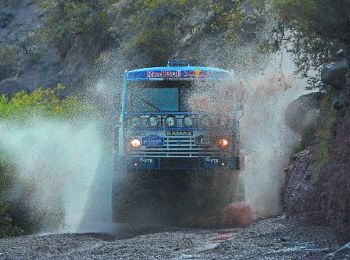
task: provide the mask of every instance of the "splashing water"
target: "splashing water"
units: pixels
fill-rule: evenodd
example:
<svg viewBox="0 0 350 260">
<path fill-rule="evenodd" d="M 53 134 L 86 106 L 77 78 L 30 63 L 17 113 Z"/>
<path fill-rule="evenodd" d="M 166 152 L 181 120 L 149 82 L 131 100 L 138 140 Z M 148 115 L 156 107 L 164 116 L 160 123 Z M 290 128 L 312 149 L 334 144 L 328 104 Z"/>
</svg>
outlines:
<svg viewBox="0 0 350 260">
<path fill-rule="evenodd" d="M 16 169 L 18 179 L 11 191 L 11 195 L 14 200 L 23 193 L 23 185 L 34 184 L 27 201 L 34 216 L 43 211 L 56 212 L 63 208 L 63 224 L 59 228 L 56 223 L 47 223 L 50 219 L 43 221 L 40 231 L 44 232 L 53 226 L 60 232 L 106 232 L 100 222 L 111 223 L 112 218 L 110 210 L 112 174 L 111 158 L 107 150 L 101 130 L 102 123 L 90 120 L 58 121 L 37 118 L 20 125 L 10 121 L 0 122 L 0 147 L 6 151 Z M 245 167 L 241 174 L 245 180 L 246 202 L 224 209 L 225 218 L 241 218 L 242 225 L 246 225 L 255 218 L 280 213 L 280 193 L 284 178 L 284 169 L 288 162 L 293 147 L 300 138 L 285 125 L 284 113 L 289 103 L 305 92 L 303 82 L 292 76 L 293 68 L 289 63 L 283 68 L 276 68 L 271 61 L 271 66 L 263 73 L 250 73 L 246 75 L 235 75 L 235 86 L 233 90 L 220 86 L 207 88 L 207 92 L 193 93 L 190 107 L 196 111 L 199 105 L 202 110 L 209 112 L 242 110 L 243 115 L 240 119 L 240 131 L 243 153 L 245 157 Z M 104 92 L 110 92 L 103 88 L 102 82 L 98 88 L 105 98 Z"/>
<path fill-rule="evenodd" d="M 90 122 L 78 120 L 73 121 L 58 121 L 36 118 L 22 124 L 6 121 L 0 123 L 0 146 L 8 155 L 16 170 L 16 179 L 10 191 L 11 199 L 15 202 L 19 197 L 27 196 L 24 203 L 28 205 L 32 217 L 40 218 L 43 212 L 48 212 L 48 215 L 57 214 L 63 214 L 63 223 L 47 223 L 51 221 L 57 221 L 57 218 L 46 218 L 41 220 L 40 232 L 77 232 L 86 214 L 91 191 L 96 189 L 95 184 L 98 177 L 101 160 L 104 152 L 102 139 L 99 130 L 100 122 Z M 97 205 L 89 210 L 98 210 L 100 214 L 106 214 L 97 201 Z"/>
<path fill-rule="evenodd" d="M 276 214 L 281 211 L 281 190 L 284 180 L 284 170 L 289 162 L 290 156 L 294 147 L 297 143 L 300 137 L 286 126 L 285 121 L 285 112 L 288 104 L 301 95 L 305 93 L 304 84 L 293 76 L 288 70 L 282 74 L 277 74 L 271 70 L 258 77 L 248 77 L 245 84 L 247 92 L 244 103 L 244 115 L 241 120 L 241 133 L 243 153 L 245 156 L 245 167 L 242 173 L 244 179 L 246 195 L 246 202 L 252 209 L 255 218 L 265 216 Z"/>
<path fill-rule="evenodd" d="M 284 181 L 284 170 L 288 164 L 294 147 L 301 137 L 286 126 L 285 119 L 286 109 L 291 102 L 300 96 L 307 93 L 304 82 L 293 75 L 294 67 L 290 59 L 285 59 L 281 64 L 276 57 L 273 57 L 263 72 L 250 72 L 246 74 L 234 75 L 234 84 L 219 84 L 208 86 L 207 91 L 193 94 L 191 98 L 195 105 L 194 109 L 200 109 L 212 113 L 228 113 L 242 114 L 240 118 L 240 130 L 241 152 L 244 156 L 244 168 L 240 173 L 244 180 L 245 192 L 245 202 L 234 205 L 229 205 L 223 210 L 222 215 L 225 223 L 246 223 L 257 218 L 276 214 L 281 212 L 281 192 Z"/>
</svg>

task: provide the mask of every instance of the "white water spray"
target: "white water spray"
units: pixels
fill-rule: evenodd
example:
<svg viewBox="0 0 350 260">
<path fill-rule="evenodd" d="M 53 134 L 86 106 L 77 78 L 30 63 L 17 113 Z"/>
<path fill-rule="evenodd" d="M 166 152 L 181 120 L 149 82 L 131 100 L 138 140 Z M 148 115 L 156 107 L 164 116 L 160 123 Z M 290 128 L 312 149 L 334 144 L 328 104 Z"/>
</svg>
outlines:
<svg viewBox="0 0 350 260">
<path fill-rule="evenodd" d="M 294 67 L 288 59 L 282 64 L 273 59 L 270 63 L 268 68 L 262 74 L 258 75 L 252 73 L 244 77 L 245 94 L 244 105 L 244 115 L 241 120 L 241 133 L 243 153 L 245 156 L 245 167 L 241 174 L 244 179 L 246 195 L 246 202 L 252 209 L 255 218 L 277 214 L 281 211 L 281 192 L 284 181 L 284 170 L 288 165 L 293 149 L 299 140 L 299 136 L 287 127 L 285 119 L 285 113 L 288 106 L 293 100 L 306 93 L 305 88 L 305 82 L 293 75 Z"/>
<path fill-rule="evenodd" d="M 227 82 L 220 84 L 211 84 L 192 94 L 190 101 L 194 110 L 200 110 L 212 113 L 232 113 L 239 116 L 240 126 L 240 132 L 241 152 L 244 156 L 244 168 L 240 173 L 244 181 L 246 199 L 245 203 L 250 207 L 253 214 L 252 219 L 276 214 L 281 212 L 281 193 L 284 180 L 284 170 L 288 165 L 293 149 L 298 143 L 300 136 L 289 128 L 286 124 L 285 112 L 289 104 L 300 96 L 307 93 L 305 89 L 306 83 L 294 75 L 294 66 L 289 56 L 284 54 L 285 58 L 282 62 L 279 55 L 273 55 L 268 62 L 265 56 L 265 70 L 257 72 L 251 71 L 237 75 L 233 75 L 234 84 Z"/>
<path fill-rule="evenodd" d="M 26 190 L 30 192 L 26 202 L 29 206 L 31 215 L 39 217 L 42 212 L 49 212 L 49 214 L 57 214 L 63 210 L 63 223 L 47 223 L 48 219 L 43 219 L 41 232 L 78 232 L 82 222 L 86 217 L 86 212 L 90 211 L 104 215 L 104 218 L 108 218 L 101 208 L 101 204 L 96 196 L 98 191 L 95 186 L 99 175 L 106 177 L 105 173 L 99 172 L 101 159 L 104 154 L 103 142 L 100 133 L 100 124 L 96 122 L 80 121 L 82 120 L 68 121 L 50 120 L 37 118 L 21 124 L 10 121 L 0 122 L 0 146 L 8 155 L 15 168 L 17 177 L 10 192 L 14 201 Z M 95 207 L 90 208 L 91 191 L 95 191 Z M 108 187 L 104 187 L 105 194 Z"/>
</svg>

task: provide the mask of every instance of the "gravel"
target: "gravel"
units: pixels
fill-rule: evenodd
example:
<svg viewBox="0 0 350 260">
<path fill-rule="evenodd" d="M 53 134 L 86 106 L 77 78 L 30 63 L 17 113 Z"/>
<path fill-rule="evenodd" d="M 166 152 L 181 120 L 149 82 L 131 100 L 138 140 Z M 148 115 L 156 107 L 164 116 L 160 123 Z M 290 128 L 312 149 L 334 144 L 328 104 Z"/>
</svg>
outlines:
<svg viewBox="0 0 350 260">
<path fill-rule="evenodd" d="M 120 233 L 112 235 L 100 234 L 59 234 L 39 236 L 25 236 L 0 240 L 0 259 L 26 259 L 30 258 L 43 259 L 49 258 L 66 259 L 100 259 L 105 258 L 128 259 L 249 259 L 284 259 L 303 258 L 318 259 L 334 251 L 338 247 L 334 234 L 327 226 L 311 226 L 305 225 L 296 220 L 292 220 L 281 216 L 272 218 L 260 220 L 245 229 L 238 228 L 225 230 L 184 230 L 165 228 L 153 228 L 141 229 L 137 232 L 133 231 Z"/>
</svg>

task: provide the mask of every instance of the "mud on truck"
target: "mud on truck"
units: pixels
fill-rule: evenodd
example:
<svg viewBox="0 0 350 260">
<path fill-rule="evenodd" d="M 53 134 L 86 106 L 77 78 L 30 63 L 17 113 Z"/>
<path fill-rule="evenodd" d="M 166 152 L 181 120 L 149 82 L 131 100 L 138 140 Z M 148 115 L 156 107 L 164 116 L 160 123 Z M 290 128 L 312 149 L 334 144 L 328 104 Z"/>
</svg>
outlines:
<svg viewBox="0 0 350 260">
<path fill-rule="evenodd" d="M 162 222 L 171 220 L 171 223 L 185 222 L 186 216 L 193 214 L 201 214 L 215 207 L 219 207 L 236 200 L 241 200 L 243 195 L 242 184 L 239 179 L 239 170 L 241 166 L 239 144 L 239 125 L 235 112 L 222 109 L 214 106 L 210 108 L 207 99 L 221 103 L 217 94 L 219 88 L 232 85 L 232 73 L 218 68 L 190 66 L 187 61 L 180 61 L 169 61 L 167 66 L 137 69 L 125 72 L 121 98 L 121 110 L 118 124 L 116 128 L 115 167 L 115 180 L 113 186 L 112 204 L 114 220 L 118 222 Z"/>
</svg>

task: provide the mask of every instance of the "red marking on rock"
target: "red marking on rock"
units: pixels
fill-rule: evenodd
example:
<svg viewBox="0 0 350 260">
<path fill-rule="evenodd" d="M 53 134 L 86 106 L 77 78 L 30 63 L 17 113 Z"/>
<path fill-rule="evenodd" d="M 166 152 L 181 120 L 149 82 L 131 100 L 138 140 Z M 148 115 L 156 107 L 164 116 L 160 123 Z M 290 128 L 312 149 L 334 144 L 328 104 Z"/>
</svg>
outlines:
<svg viewBox="0 0 350 260">
<path fill-rule="evenodd" d="M 232 204 L 225 207 L 222 212 L 222 224 L 225 226 L 236 226 L 245 227 L 249 225 L 253 222 L 253 216 L 252 211 L 250 207 L 244 203 L 239 203 L 241 204 L 236 204 L 234 205 Z"/>
<path fill-rule="evenodd" d="M 216 240 L 224 241 L 229 239 L 231 237 L 228 235 L 222 235 L 218 236 L 218 238 Z"/>
</svg>

